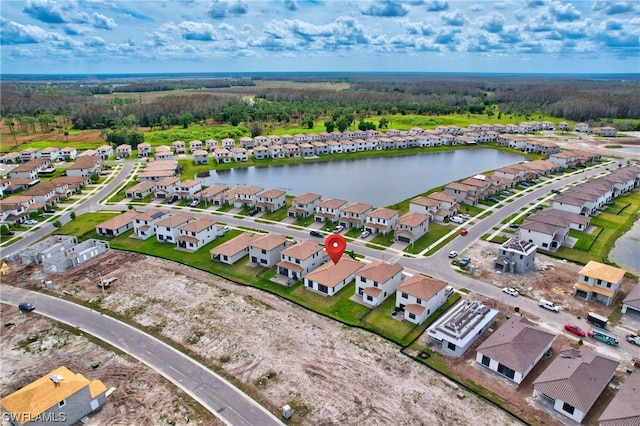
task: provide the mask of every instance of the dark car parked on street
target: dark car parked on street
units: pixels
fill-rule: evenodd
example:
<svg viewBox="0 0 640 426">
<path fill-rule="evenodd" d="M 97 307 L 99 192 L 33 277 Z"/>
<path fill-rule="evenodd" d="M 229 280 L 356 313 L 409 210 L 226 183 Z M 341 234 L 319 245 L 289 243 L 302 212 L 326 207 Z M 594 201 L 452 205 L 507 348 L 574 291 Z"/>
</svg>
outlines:
<svg viewBox="0 0 640 426">
<path fill-rule="evenodd" d="M 23 302 L 18 305 L 18 308 L 22 311 L 30 312 L 34 310 L 35 308 L 31 303 L 25 302 Z"/>
<path fill-rule="evenodd" d="M 317 237 L 323 237 L 323 235 L 322 233 L 318 231 L 313 230 L 311 231 L 310 232 L 310 236 Z"/>
</svg>

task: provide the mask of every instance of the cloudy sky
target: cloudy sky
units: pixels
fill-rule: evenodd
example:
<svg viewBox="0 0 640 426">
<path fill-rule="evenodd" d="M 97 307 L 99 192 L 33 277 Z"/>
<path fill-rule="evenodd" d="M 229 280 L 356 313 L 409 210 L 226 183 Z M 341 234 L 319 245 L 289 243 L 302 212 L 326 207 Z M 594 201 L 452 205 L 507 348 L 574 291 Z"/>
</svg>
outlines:
<svg viewBox="0 0 640 426">
<path fill-rule="evenodd" d="M 77 74 L 180 72 L 345 71 L 474 72 L 528 73 L 640 73 L 640 5 L 638 1 L 481 0 L 473 1 L 449 0 L 166 0 L 149 1 L 132 0 L 2 0 L 0 7 L 1 72 L 8 74 L 70 73 Z"/>
</svg>

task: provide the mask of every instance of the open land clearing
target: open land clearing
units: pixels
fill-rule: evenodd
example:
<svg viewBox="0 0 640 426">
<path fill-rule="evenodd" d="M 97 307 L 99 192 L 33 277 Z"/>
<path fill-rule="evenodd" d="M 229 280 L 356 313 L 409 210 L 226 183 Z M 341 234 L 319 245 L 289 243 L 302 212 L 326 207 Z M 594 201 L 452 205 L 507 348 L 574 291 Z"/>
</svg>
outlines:
<svg viewBox="0 0 640 426">
<path fill-rule="evenodd" d="M 242 383 L 243 387 L 275 412 L 286 403 L 294 409 L 294 422 L 301 424 L 478 424 L 505 425 L 519 423 L 510 416 L 466 391 L 444 383 L 441 376 L 401 354 L 398 347 L 370 333 L 347 327 L 256 289 L 237 285 L 210 274 L 165 260 L 114 250 L 81 267 L 61 274 L 45 274 L 39 266 L 14 266 L 2 281 L 28 288 L 40 288 L 44 279 L 54 279 L 56 294 L 67 293 L 80 300 L 98 302 L 102 295 L 97 283 L 101 276 L 118 278 L 100 302 L 101 308 L 116 312 L 138 324 L 156 328 L 162 336 L 196 353 L 214 368 Z M 11 358 L 3 363 L 3 388 L 17 389 L 15 376 L 6 377 L 15 369 Z M 37 363 L 25 362 L 18 367 L 28 369 L 32 378 L 44 374 Z M 100 359 L 100 354 L 87 355 L 84 359 Z M 107 387 L 114 386 L 107 378 L 103 378 Z"/>
</svg>

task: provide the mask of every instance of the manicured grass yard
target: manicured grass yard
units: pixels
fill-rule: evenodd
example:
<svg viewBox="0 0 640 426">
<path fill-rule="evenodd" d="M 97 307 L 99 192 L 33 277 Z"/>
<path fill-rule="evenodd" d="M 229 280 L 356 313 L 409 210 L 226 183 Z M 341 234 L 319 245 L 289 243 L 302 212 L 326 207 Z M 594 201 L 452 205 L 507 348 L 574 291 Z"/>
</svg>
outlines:
<svg viewBox="0 0 640 426">
<path fill-rule="evenodd" d="M 441 238 L 450 232 L 452 230 L 446 225 L 430 222 L 427 234 L 418 239 L 413 245 L 410 245 L 403 251 L 414 254 L 419 253 L 428 247 L 429 247 Z M 447 243 L 448 241 L 451 239 L 447 239 Z"/>
</svg>

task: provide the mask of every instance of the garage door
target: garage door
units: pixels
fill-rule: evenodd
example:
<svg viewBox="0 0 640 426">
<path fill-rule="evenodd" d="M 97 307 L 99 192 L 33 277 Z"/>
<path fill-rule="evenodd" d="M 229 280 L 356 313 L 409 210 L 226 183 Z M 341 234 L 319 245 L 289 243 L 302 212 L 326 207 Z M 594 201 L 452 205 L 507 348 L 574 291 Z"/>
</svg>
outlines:
<svg viewBox="0 0 640 426">
<path fill-rule="evenodd" d="M 412 242 L 410 240 L 410 239 L 411 238 L 399 236 L 398 239 L 398 241 L 408 243 Z"/>
<path fill-rule="evenodd" d="M 640 319 L 640 309 L 637 309 L 631 306 L 627 305 L 626 313 L 624 314 L 637 319 Z"/>
</svg>

